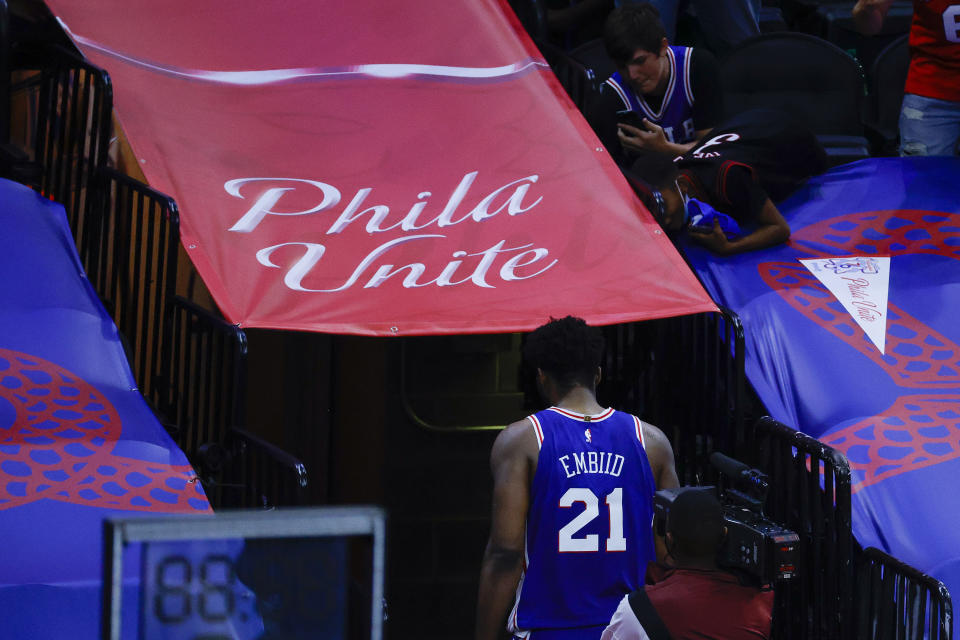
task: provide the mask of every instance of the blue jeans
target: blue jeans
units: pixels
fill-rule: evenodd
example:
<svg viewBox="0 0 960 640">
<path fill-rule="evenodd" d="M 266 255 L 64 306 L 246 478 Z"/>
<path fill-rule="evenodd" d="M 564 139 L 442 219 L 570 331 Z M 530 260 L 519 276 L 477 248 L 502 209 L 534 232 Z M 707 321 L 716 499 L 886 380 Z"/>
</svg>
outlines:
<svg viewBox="0 0 960 640">
<path fill-rule="evenodd" d="M 946 156 L 957 155 L 960 142 L 960 102 L 947 101 L 910 94 L 904 94 L 899 123 L 900 137 L 900 155 Z"/>
<path fill-rule="evenodd" d="M 714 51 L 722 52 L 728 50 L 740 42 L 750 37 L 759 35 L 758 14 L 761 0 L 649 0 L 658 9 L 669 41 L 673 43 L 676 33 L 677 17 L 682 5 L 692 4 L 703 32 L 707 47 Z M 641 0 L 616 0 L 615 5 L 629 4 L 633 1 L 639 2 Z"/>
</svg>

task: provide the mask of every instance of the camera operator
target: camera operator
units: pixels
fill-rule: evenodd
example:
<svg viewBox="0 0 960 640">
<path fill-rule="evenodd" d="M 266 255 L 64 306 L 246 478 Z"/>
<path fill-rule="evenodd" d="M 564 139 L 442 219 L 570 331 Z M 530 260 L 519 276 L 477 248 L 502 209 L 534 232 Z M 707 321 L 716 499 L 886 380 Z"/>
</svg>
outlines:
<svg viewBox="0 0 960 640">
<path fill-rule="evenodd" d="M 602 640 L 658 640 L 665 638 L 676 640 L 699 639 L 736 640 L 768 639 L 770 635 L 774 593 L 754 585 L 742 584 L 737 575 L 723 570 L 716 564 L 716 556 L 726 534 L 721 504 L 711 489 L 688 489 L 678 494 L 666 517 L 667 562 L 672 566 L 661 581 L 623 597 L 602 636 Z"/>
</svg>

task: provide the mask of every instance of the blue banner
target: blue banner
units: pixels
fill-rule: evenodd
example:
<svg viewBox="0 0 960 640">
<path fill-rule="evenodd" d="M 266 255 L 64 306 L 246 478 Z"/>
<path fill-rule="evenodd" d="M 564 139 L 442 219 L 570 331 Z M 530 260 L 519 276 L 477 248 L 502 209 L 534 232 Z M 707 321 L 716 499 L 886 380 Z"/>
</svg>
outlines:
<svg viewBox="0 0 960 640">
<path fill-rule="evenodd" d="M 953 525 L 960 514 L 960 492 L 953 489 L 960 470 L 960 198 L 960 158 L 884 158 L 844 165 L 812 180 L 779 207 L 793 229 L 789 244 L 721 259 L 686 241 L 683 248 L 714 300 L 741 315 L 746 335 L 747 375 L 772 416 L 845 453 L 853 471 L 853 532 L 862 546 L 875 546 L 943 581 L 953 594 L 960 594 L 960 531 Z"/>
<path fill-rule="evenodd" d="M 104 517 L 124 513 L 210 513 L 210 508 L 196 475 L 182 453 L 155 418 L 136 387 L 117 330 L 83 273 L 62 207 L 13 182 L 0 180 L 0 405 L 0 535 L 4 541 L 0 559 L 0 609 L 6 613 L 1 637 L 97 638 L 99 633 L 99 588 L 101 577 L 101 524 Z"/>
</svg>

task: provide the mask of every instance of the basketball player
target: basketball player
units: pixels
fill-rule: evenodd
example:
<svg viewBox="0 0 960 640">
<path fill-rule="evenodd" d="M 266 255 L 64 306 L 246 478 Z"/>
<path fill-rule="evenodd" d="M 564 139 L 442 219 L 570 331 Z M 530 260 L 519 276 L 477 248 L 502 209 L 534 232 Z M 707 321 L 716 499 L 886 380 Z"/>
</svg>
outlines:
<svg viewBox="0 0 960 640">
<path fill-rule="evenodd" d="M 599 329 L 588 327 L 582 319 L 569 316 L 543 325 L 528 336 L 524 348 L 525 361 L 535 370 L 538 390 L 551 407 L 507 427 L 498 437 L 490 454 L 494 483 L 491 531 L 481 569 L 476 636 L 478 640 L 498 639 L 505 625 L 515 638 L 597 640 L 624 594 L 642 586 L 646 564 L 655 559 L 652 525 L 654 492 L 659 488 L 678 486 L 671 445 L 661 431 L 633 416 L 599 405 L 594 392 L 599 381 L 603 338 Z"/>
<path fill-rule="evenodd" d="M 960 0 L 914 0 L 913 19 L 909 39 L 911 56 L 899 121 L 900 139 L 900 155 L 960 155 Z M 858 0 L 853 10 L 855 24 L 860 32 L 869 35 L 879 33 L 893 0 Z"/>
<path fill-rule="evenodd" d="M 604 45 L 617 70 L 601 87 L 600 96 L 590 110 L 590 121 L 599 137 L 613 157 L 621 164 L 627 164 L 633 151 L 647 150 L 675 157 L 689 150 L 721 118 L 722 104 L 718 65 L 710 51 L 669 45 L 663 25 L 655 8 L 647 2 L 618 7 L 608 16 L 604 32 Z M 631 111 L 636 117 L 627 118 Z"/>
</svg>

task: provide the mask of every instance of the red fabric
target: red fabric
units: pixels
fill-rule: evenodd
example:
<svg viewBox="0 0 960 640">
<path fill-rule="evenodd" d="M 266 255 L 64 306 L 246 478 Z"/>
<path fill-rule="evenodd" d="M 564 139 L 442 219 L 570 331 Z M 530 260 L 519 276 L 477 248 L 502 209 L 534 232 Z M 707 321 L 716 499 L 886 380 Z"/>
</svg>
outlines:
<svg viewBox="0 0 960 640">
<path fill-rule="evenodd" d="M 678 569 L 668 574 L 667 579 L 645 588 L 651 602 L 666 626 L 673 640 L 737 640 L 766 639 L 770 637 L 774 593 L 740 585 L 734 575 L 725 572 Z"/>
<path fill-rule="evenodd" d="M 943 100 L 960 101 L 960 3 L 956 0 L 914 0 L 914 13 L 909 40 L 911 52 L 911 61 L 905 88 L 907 93 Z"/>
<path fill-rule="evenodd" d="M 194 2 L 130 3 L 123 0 L 51 0 L 49 4 L 87 56 L 112 74 L 117 115 L 151 185 L 175 197 L 181 210 L 183 243 L 227 319 L 246 326 L 382 335 L 501 332 L 532 329 L 553 315 L 577 314 L 598 325 L 713 310 L 715 306 L 635 196 L 502 2 L 430 0 L 328 2 L 293 0 L 281 4 L 238 0 L 207 5 Z M 388 65 L 401 65 L 426 65 L 402 73 Z"/>
</svg>

